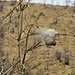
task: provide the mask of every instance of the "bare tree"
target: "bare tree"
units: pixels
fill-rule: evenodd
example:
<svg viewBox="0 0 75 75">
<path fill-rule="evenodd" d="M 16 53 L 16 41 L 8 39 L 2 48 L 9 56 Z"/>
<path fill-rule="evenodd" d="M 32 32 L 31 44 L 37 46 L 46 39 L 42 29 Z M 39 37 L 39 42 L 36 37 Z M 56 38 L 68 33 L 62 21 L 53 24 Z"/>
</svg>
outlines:
<svg viewBox="0 0 75 75">
<path fill-rule="evenodd" d="M 65 0 L 66 6 L 69 6 L 71 1 L 69 0 Z"/>
<path fill-rule="evenodd" d="M 24 70 L 23 66 L 25 66 L 28 61 L 32 59 L 31 55 L 30 57 L 27 61 L 26 58 L 26 56 L 29 51 L 33 51 L 32 50 L 37 48 L 41 46 L 40 43 L 40 41 L 34 41 L 33 44 L 32 43 L 30 47 L 28 43 L 29 41 L 29 37 L 35 34 L 33 32 L 32 34 L 32 29 L 34 26 L 34 24 L 30 24 L 27 22 L 27 18 L 25 18 L 25 20 L 27 24 L 28 25 L 25 24 L 24 28 L 23 26 L 24 20 L 23 22 L 24 18 L 24 9 L 25 11 L 28 7 L 29 3 L 30 0 L 26 3 L 28 4 L 22 4 L 22 1 L 21 1 L 17 4 L 15 5 L 17 6 L 13 6 L 15 7 L 11 10 L 10 11 L 3 19 L 5 20 L 8 16 L 9 17 L 9 21 L 6 23 L 1 25 L 0 28 L 4 27 L 5 25 L 8 29 L 8 33 L 13 40 L 16 41 L 17 41 L 18 45 L 17 44 L 18 49 L 16 50 L 18 50 L 18 54 L 17 55 L 19 56 L 15 57 L 16 59 L 18 57 L 18 59 L 15 64 L 12 64 L 14 65 L 10 67 L 7 71 L 3 73 L 3 75 L 7 74 L 10 70 L 11 71 L 10 75 L 13 74 L 14 70 L 15 70 L 16 66 L 17 65 L 19 69 L 19 72 L 21 72 L 21 75 L 23 75 L 27 72 L 24 72 L 27 70 Z M 13 30 L 15 29 L 11 27 L 13 26 L 16 27 L 13 25 L 11 26 L 12 22 L 16 21 L 14 20 L 17 19 L 18 21 L 17 30 L 15 31 Z M 16 15 L 14 15 L 14 11 L 16 10 Z M 24 52 L 22 53 L 24 54 L 21 54 L 22 48 Z M 10 29 L 12 28 L 12 31 L 13 33 L 10 32 Z M 25 43 L 24 44 L 22 43 L 24 39 Z M 21 44 L 25 45 L 24 46 L 23 48 Z M 16 37 L 15 33 L 16 31 L 17 35 Z M 1 73 L 3 69 L 4 68 L 2 68 Z M 22 37 L 23 36 L 25 37 Z"/>
<path fill-rule="evenodd" d="M 74 0 L 73 4 L 75 7 L 75 0 Z"/>
<path fill-rule="evenodd" d="M 14 57 L 18 59 L 16 61 L 13 59 L 13 66 L 12 66 L 3 73 L 3 75 L 8 74 L 6 73 L 10 72 L 10 75 L 13 75 L 15 70 L 17 69 L 17 72 L 20 72 L 16 74 L 18 75 L 20 73 L 22 75 L 29 74 L 29 72 L 25 69 L 27 68 L 25 68 L 28 61 L 34 58 L 35 57 L 30 57 L 33 55 L 29 55 L 31 56 L 26 60 L 26 56 L 28 53 L 29 52 L 33 50 L 38 48 L 39 47 L 43 45 L 40 45 L 41 41 L 39 40 L 38 42 L 37 38 L 36 40 L 34 34 L 35 35 L 38 34 L 33 31 L 37 29 L 35 29 L 35 24 L 29 24 L 28 20 L 27 22 L 27 17 L 25 17 L 29 14 L 25 14 L 24 11 L 26 11 L 27 7 L 28 9 L 29 2 L 30 0 L 25 4 L 22 3 L 22 0 L 21 0 L 13 7 L 12 11 L 11 9 L 9 13 L 7 13 L 7 15 L 2 19 L 5 20 L 8 16 L 9 18 L 9 19 L 7 23 L 1 25 L 0 28 L 4 27 L 5 26 L 6 26 L 8 33 L 13 40 L 16 41 L 17 45 L 17 50 L 18 52 L 17 57 Z M 39 29 L 40 29 L 39 36 L 41 36 L 42 39 L 46 45 L 56 45 L 55 41 L 56 39 L 57 31 L 56 31 L 53 29 L 49 30 L 51 29 L 41 28 L 39 27 L 41 26 L 36 26 L 38 30 Z M 34 36 L 33 39 L 34 37 L 33 43 L 29 44 L 30 43 L 29 40 L 32 36 Z M 16 21 L 17 19 L 18 24 L 17 22 L 17 26 L 16 31 L 14 28 L 15 26 L 16 25 L 12 23 Z M 35 65 L 32 69 L 36 68 L 36 67 Z M 3 72 L 3 68 L 2 67 L 1 72 Z M 17 14 L 14 14 L 14 12 L 15 10 L 16 11 L 15 13 Z M 42 14 L 41 12 L 39 16 Z M 11 33 L 11 29 L 12 27 L 12 31 Z M 14 61 L 16 62 L 15 64 Z M 25 24 L 24 22 L 25 20 Z M 24 40 L 24 44 L 23 42 Z M 23 53 L 22 51 L 23 49 Z M 13 41 L 12 42 L 13 44 Z"/>
</svg>

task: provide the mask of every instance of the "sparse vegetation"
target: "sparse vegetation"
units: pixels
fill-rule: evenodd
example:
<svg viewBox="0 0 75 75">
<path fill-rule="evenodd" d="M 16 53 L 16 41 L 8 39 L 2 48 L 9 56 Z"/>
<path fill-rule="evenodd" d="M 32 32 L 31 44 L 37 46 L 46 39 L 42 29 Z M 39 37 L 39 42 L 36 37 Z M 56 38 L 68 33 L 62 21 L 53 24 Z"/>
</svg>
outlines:
<svg viewBox="0 0 75 75">
<path fill-rule="evenodd" d="M 3 6 L 0 2 L 0 12 L 2 12 L 3 8 Z"/>
<path fill-rule="evenodd" d="M 75 60 L 74 59 L 72 60 L 69 58 L 73 58 L 65 52 L 67 48 L 68 52 L 71 51 L 71 54 L 74 55 L 75 55 L 75 51 L 74 42 L 75 39 L 74 34 L 74 28 L 75 23 L 74 18 L 73 7 L 69 7 L 65 9 L 64 6 L 55 6 L 47 5 L 43 6 L 42 4 L 30 4 L 29 2 L 25 3 L 16 2 L 16 4 L 12 3 L 12 6 L 10 2 L 8 7 L 8 2 L 6 2 L 3 7 L 3 12 L 0 12 L 1 17 L 0 24 L 0 60 L 0 74 L 5 74 L 9 73 L 8 75 L 43 75 L 43 74 L 46 75 L 72 75 L 70 74 L 75 75 L 74 64 L 72 68 L 72 65 Z M 64 34 L 62 35 L 59 35 L 60 37 L 59 41 L 56 41 L 56 43 L 57 43 L 55 47 L 52 46 L 48 47 L 44 45 L 45 46 L 41 46 L 40 41 L 40 39 L 36 37 L 34 30 L 36 31 L 35 26 L 36 28 L 36 24 L 37 26 L 41 25 L 44 28 L 51 28 L 57 30 L 60 34 Z M 49 8 L 44 8 L 46 6 Z M 68 35 L 63 35 L 65 34 L 67 34 Z M 69 22 L 72 21 L 72 23 Z M 54 50 L 57 49 L 57 51 Z M 37 63 L 40 62 L 42 63 Z M 55 0 L 51 0 L 53 1 Z M 72 17 L 71 15 L 72 13 Z M 42 53 L 43 52 L 45 53 Z M 4 65 L 1 65 L 2 64 Z"/>
<path fill-rule="evenodd" d="M 61 52 L 57 50 L 55 53 L 55 55 L 57 59 L 57 61 L 58 59 L 60 63 L 62 61 L 61 58 Z"/>
</svg>

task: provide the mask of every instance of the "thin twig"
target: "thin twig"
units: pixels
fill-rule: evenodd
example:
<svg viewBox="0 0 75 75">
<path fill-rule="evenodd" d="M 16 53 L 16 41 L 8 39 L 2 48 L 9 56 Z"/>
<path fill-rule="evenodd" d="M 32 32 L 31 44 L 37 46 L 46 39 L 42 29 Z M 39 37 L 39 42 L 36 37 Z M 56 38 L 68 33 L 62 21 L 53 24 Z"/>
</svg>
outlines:
<svg viewBox="0 0 75 75">
<path fill-rule="evenodd" d="M 15 37 L 11 35 L 9 30 L 10 28 L 11 18 L 11 14 L 9 20 L 10 18 L 9 22 L 9 25 L 8 32 L 11 37 L 15 40 L 17 40 Z"/>
<path fill-rule="evenodd" d="M 33 51 L 32 51 L 30 56 L 29 56 L 28 60 L 27 60 L 24 62 L 25 64 L 33 58 L 35 57 L 31 57 L 33 53 Z"/>
<path fill-rule="evenodd" d="M 27 25 L 30 25 L 27 20 L 26 18 L 27 14 L 26 13 L 24 20 L 25 20 Z"/>
<path fill-rule="evenodd" d="M 13 67 L 11 67 L 6 71 L 1 75 L 3 75 L 7 74 L 10 70 L 12 70 L 10 74 L 11 75 L 14 70 L 16 66 L 20 61 L 21 60 L 17 61 Z"/>
<path fill-rule="evenodd" d="M 41 46 L 44 46 L 39 44 L 41 43 L 39 42 L 33 46 L 26 51 L 26 53 L 32 50 L 33 49 L 35 49 Z"/>
<path fill-rule="evenodd" d="M 18 7 L 20 3 L 21 5 L 22 0 L 10 11 L 3 19 L 4 19 L 10 15 L 12 13 L 14 13 L 12 12 L 16 9 L 17 5 Z"/>
<path fill-rule="evenodd" d="M 3 69 L 4 71 L 3 66 L 0 67 L 2 68 L 0 74 L 1 75 L 3 74 Z"/>
<path fill-rule="evenodd" d="M 12 70 L 10 74 L 11 75 L 13 72 L 16 66 L 21 60 L 20 60 L 16 62 L 14 66 L 13 64 Z"/>
<path fill-rule="evenodd" d="M 24 62 L 26 55 L 27 47 L 28 43 L 28 39 L 30 31 L 33 25 L 32 25 L 28 31 L 26 39 L 26 44 L 25 48 L 24 55 L 22 62 L 23 65 L 24 63 Z"/>
<path fill-rule="evenodd" d="M 17 38 L 16 38 L 9 33 L 11 32 L 8 32 L 11 37 L 15 40 L 17 40 Z"/>
<path fill-rule="evenodd" d="M 23 23 L 22 25 L 23 21 L 23 10 L 21 14 L 22 15 L 21 18 L 21 25 L 19 29 L 19 31 L 18 42 L 21 38 L 22 32 L 22 27 Z"/>
</svg>

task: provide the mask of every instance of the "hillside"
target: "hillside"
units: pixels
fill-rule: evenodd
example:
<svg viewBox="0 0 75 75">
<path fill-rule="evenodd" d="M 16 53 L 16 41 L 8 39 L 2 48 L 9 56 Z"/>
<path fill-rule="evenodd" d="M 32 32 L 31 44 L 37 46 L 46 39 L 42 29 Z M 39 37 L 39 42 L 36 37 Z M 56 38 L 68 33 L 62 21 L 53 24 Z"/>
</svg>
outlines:
<svg viewBox="0 0 75 75">
<path fill-rule="evenodd" d="M 26 66 L 30 68 L 34 67 L 33 68 L 37 65 L 40 64 L 40 65 L 30 71 L 32 75 L 75 75 L 75 7 L 59 6 L 48 5 L 38 4 L 30 3 L 28 7 L 23 13 L 28 15 L 26 17 L 29 24 L 31 24 L 40 25 L 45 28 L 53 28 L 57 30 L 60 34 L 65 34 L 59 36 L 59 40 L 57 42 L 56 46 L 51 46 L 50 48 L 46 46 L 45 45 L 33 50 L 33 51 L 28 53 L 27 55 L 27 59 L 29 57 L 32 52 L 33 52 L 32 56 L 36 58 L 30 60 L 27 64 L 29 64 Z M 0 38 L 1 49 L 7 56 L 12 63 L 13 57 L 14 59 L 17 55 L 17 44 L 15 40 L 8 34 L 8 30 L 6 24 L 5 27 L 3 31 L 4 31 L 4 39 Z M 13 5 L 11 5 L 10 2 L 6 2 L 5 1 L 3 10 L 4 11 L 0 12 L 0 19 L 6 15 L 10 10 L 11 9 L 15 6 Z M 62 61 L 57 60 L 57 58 L 55 54 L 57 53 L 55 52 L 60 52 L 62 53 L 61 56 Z M 7 22 L 8 22 L 9 18 L 8 16 L 3 22 L 3 24 Z M 13 21 L 10 27 L 15 27 L 15 23 Z M 69 61 L 69 64 L 64 63 L 66 60 Z M 15 31 L 13 32 L 15 33 L 16 29 L 17 31 L 17 28 L 14 28 Z M 16 14 L 15 10 L 13 16 L 15 16 L 15 12 Z M 12 35 L 16 35 L 17 33 L 15 34 L 12 33 Z M 64 56 L 67 55 L 67 57 Z M 1 19 L 0 21 L 2 22 Z M 32 42 L 31 39 L 30 41 Z M 24 2 L 23 4 L 25 4 Z M 25 22 L 24 24 L 26 24 Z M 1 34 L 0 36 L 1 37 Z"/>
</svg>

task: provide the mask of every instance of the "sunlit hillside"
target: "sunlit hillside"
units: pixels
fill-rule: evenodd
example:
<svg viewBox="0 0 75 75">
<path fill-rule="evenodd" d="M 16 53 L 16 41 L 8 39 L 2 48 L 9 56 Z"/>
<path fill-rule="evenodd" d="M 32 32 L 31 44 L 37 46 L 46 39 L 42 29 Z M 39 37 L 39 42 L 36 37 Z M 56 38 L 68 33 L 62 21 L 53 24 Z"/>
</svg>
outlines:
<svg viewBox="0 0 75 75">
<path fill-rule="evenodd" d="M 26 14 L 26 19 L 29 24 L 39 25 L 45 28 L 51 28 L 56 29 L 59 33 L 64 35 L 59 35 L 59 39 L 56 44 L 56 46 L 46 47 L 48 46 L 44 45 L 34 49 L 31 51 L 27 53 L 26 59 L 27 61 L 31 54 L 32 59 L 31 59 L 26 63 L 26 67 L 30 73 L 26 75 L 75 75 L 75 7 L 71 6 L 62 6 L 54 5 L 56 6 L 51 5 L 37 4 L 33 3 L 29 3 L 27 8 L 23 11 L 23 26 L 25 26 L 27 24 L 25 20 L 25 16 Z M 7 16 L 3 21 L 3 19 L 14 7 L 17 3 L 14 4 L 10 2 L 4 2 L 0 3 L 0 25 L 1 25 L 6 24 L 0 29 L 0 61 L 0 66 L 2 61 L 2 59 L 8 58 L 8 60 L 9 61 L 5 62 L 10 64 L 4 66 L 6 67 L 10 67 L 11 63 L 16 63 L 14 62 L 13 62 L 13 58 L 15 61 L 18 55 L 18 45 L 17 47 L 18 42 L 12 38 L 9 34 L 9 28 L 8 30 L 9 24 L 10 24 L 10 31 L 12 35 L 13 36 L 17 37 L 17 25 L 18 25 L 16 17 L 19 13 L 14 10 L 12 16 L 11 20 L 15 20 L 11 22 L 11 24 L 9 23 L 7 23 L 8 22 L 10 18 L 10 16 Z M 36 40 L 33 38 L 31 38 L 28 43 L 29 45 L 34 42 L 31 40 Z M 25 43 L 25 38 L 21 47 L 25 48 L 23 44 Z M 18 74 L 14 72 L 15 73 L 11 75 L 18 75 Z M 23 4 L 27 4 L 25 3 L 23 2 Z M 22 50 L 21 55 L 23 52 Z M 68 63 L 65 62 L 67 61 Z M 2 6 L 3 4 L 3 8 Z M 2 11 L 1 9 L 2 7 Z M 61 53 L 61 57 L 60 55 Z M 21 75 L 20 73 L 19 75 Z"/>
</svg>

